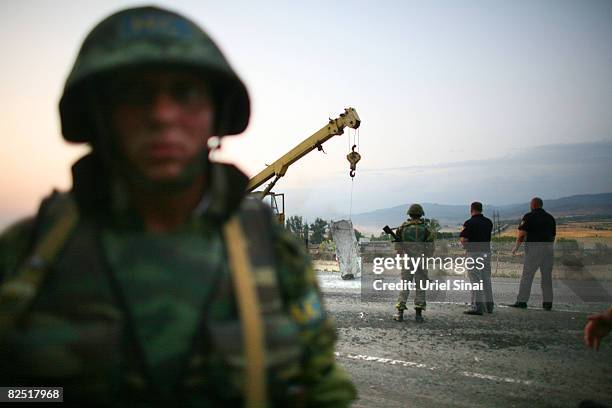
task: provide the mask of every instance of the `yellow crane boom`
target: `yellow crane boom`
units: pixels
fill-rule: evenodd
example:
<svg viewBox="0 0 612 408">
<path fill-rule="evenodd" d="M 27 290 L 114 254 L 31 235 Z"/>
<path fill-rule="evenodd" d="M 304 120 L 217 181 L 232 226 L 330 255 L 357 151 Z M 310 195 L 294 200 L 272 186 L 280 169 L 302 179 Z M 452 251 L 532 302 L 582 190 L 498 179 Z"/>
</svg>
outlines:
<svg viewBox="0 0 612 408">
<path fill-rule="evenodd" d="M 343 134 L 345 126 L 356 129 L 360 126 L 360 119 L 355 109 L 348 107 L 337 119 L 329 119 L 328 124 L 306 139 L 249 180 L 247 187 L 247 192 L 252 192 L 265 183 L 273 177 L 276 177 L 266 188 L 261 194 L 262 198 L 268 194 L 280 177 L 284 176 L 289 166 L 315 149 L 322 150 L 322 144 L 334 136 Z"/>
</svg>

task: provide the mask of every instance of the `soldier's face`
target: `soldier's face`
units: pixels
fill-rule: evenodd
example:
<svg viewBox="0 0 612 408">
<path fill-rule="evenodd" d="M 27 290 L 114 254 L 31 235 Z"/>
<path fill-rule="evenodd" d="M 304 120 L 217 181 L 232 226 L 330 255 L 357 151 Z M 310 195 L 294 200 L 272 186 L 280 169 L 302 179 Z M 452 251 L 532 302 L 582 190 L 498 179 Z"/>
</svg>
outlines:
<svg viewBox="0 0 612 408">
<path fill-rule="evenodd" d="M 197 76 L 187 72 L 168 70 L 156 70 L 122 75 L 112 79 L 110 89 L 111 123 L 115 133 L 117 146 L 129 166 L 151 181 L 156 182 L 168 182 L 180 176 L 185 168 L 197 158 L 207 145 L 207 141 L 212 135 L 214 115 L 212 99 L 204 82 Z"/>
</svg>

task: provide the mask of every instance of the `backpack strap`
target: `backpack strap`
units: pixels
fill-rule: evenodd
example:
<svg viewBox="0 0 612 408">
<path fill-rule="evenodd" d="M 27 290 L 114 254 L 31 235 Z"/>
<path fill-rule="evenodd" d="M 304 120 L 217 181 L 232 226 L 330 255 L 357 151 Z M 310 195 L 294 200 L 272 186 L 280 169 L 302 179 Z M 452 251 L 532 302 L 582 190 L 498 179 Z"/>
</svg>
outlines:
<svg viewBox="0 0 612 408">
<path fill-rule="evenodd" d="M 35 229 L 43 229 L 42 223 L 47 221 L 47 214 L 55 215 L 46 232 L 37 234 L 33 243 L 31 252 L 13 277 L 0 286 L 0 341 L 5 338 L 5 335 L 15 327 L 38 293 L 52 265 L 68 240 L 79 219 L 76 203 L 69 194 L 54 194 L 43 202 L 40 208 Z"/>
<path fill-rule="evenodd" d="M 255 282 L 247 250 L 247 245 L 239 218 L 235 216 L 224 225 L 224 235 L 235 289 L 243 335 L 243 347 L 245 358 L 248 362 L 246 369 L 246 385 L 245 406 L 251 408 L 262 407 L 266 406 L 267 398 L 266 382 L 265 343 L 263 330 L 264 326 Z"/>
<path fill-rule="evenodd" d="M 299 393 L 295 375 L 299 375 L 301 356 L 298 329 L 285 308 L 277 274 L 277 261 L 274 250 L 273 231 L 275 221 L 270 211 L 260 200 L 247 199 L 242 202 L 240 211 L 224 227 L 224 236 L 240 322 L 240 335 L 223 336 L 226 342 L 228 337 L 240 339 L 242 344 L 237 354 L 240 358 L 245 375 L 244 390 L 246 407 L 264 407 L 272 399 L 294 400 Z M 269 370 L 273 370 L 281 381 L 289 381 L 293 387 L 290 393 L 280 396 L 278 387 L 268 384 Z"/>
</svg>

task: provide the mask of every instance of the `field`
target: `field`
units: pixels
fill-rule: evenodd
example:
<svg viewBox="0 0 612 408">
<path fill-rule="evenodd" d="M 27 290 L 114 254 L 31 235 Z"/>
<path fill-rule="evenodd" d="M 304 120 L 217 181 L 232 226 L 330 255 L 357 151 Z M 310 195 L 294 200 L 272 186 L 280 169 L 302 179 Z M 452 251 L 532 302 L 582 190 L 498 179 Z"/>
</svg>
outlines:
<svg viewBox="0 0 612 408">
<path fill-rule="evenodd" d="M 610 240 L 608 243 L 612 243 L 612 219 L 608 218 L 596 219 L 576 219 L 569 217 L 557 219 L 557 238 L 578 239 L 601 239 L 605 241 Z M 518 224 L 511 224 L 502 232 L 501 236 L 511 237 L 515 238 Z"/>
</svg>

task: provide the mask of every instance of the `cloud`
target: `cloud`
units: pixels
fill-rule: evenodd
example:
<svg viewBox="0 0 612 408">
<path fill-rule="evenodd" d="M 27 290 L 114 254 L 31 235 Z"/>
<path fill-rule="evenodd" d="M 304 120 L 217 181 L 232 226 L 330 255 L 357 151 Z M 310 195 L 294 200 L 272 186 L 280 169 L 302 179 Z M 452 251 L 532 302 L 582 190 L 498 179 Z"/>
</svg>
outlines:
<svg viewBox="0 0 612 408">
<path fill-rule="evenodd" d="M 600 193 L 612 191 L 612 180 L 609 176 L 612 169 L 612 140 L 591 143 L 557 144 L 518 149 L 493 159 L 479 160 L 469 160 L 420 166 L 401 166 L 385 168 L 360 168 L 355 181 L 353 196 L 353 213 L 362 212 L 413 202 L 434 202 L 448 204 L 459 204 L 476 200 L 500 205 L 525 201 L 535 195 L 554 198 L 578 194 Z M 287 190 L 288 213 L 295 214 L 330 216 L 348 215 L 350 206 L 350 192 L 344 175 L 334 174 L 315 182 L 316 186 L 304 186 L 312 191 L 309 201 L 293 202 L 293 192 L 298 193 L 302 187 L 294 187 Z"/>
</svg>

